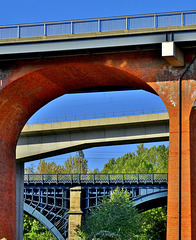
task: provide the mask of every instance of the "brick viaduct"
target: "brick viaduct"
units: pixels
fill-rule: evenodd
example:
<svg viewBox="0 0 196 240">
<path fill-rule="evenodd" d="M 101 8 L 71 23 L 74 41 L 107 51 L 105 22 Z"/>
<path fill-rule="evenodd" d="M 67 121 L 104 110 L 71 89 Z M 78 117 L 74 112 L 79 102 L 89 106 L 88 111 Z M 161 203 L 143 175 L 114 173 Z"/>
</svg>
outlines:
<svg viewBox="0 0 196 240">
<path fill-rule="evenodd" d="M 159 95 L 167 108 L 169 115 L 169 172 L 168 193 L 167 240 L 178 240 L 178 195 L 179 187 L 178 183 L 179 129 L 178 125 L 179 115 L 179 95 L 178 80 L 185 68 L 192 60 L 194 56 L 194 48 L 184 48 L 183 50 L 185 65 L 180 67 L 173 66 L 164 59 L 161 55 L 161 46 L 152 50 L 148 49 L 144 51 L 137 49 L 133 51 L 126 50 L 107 53 L 102 52 L 96 53 L 77 54 L 74 56 L 69 55 L 60 57 L 50 56 L 50 58 L 44 57 L 40 55 L 34 59 L 13 59 L 9 61 L 1 61 L 0 74 L 0 189 L 0 238 L 6 237 L 9 240 L 16 240 L 16 182 L 17 166 L 15 153 L 18 139 L 21 131 L 28 119 L 40 108 L 52 100 L 64 94 L 79 91 L 83 91 L 115 89 L 142 89 L 150 92 Z M 196 240 L 196 135 L 196 110 L 194 110 L 193 105 L 196 99 L 196 63 L 194 62 L 187 73 L 183 76 L 182 83 L 182 112 L 181 135 L 182 139 L 181 160 L 182 169 L 181 174 L 181 239 Z"/>
</svg>

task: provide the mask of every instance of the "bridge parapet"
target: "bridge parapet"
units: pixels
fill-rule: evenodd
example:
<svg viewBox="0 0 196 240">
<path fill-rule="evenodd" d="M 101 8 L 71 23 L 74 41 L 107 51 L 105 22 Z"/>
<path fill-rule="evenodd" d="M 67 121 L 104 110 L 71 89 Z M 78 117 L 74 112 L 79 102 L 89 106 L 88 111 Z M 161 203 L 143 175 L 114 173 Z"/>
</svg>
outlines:
<svg viewBox="0 0 196 240">
<path fill-rule="evenodd" d="M 9 25 L 0 27 L 0 39 L 15 39 L 52 36 L 56 35 L 70 35 L 72 36 L 83 33 L 101 33 L 111 31 L 119 31 L 132 30 L 149 29 L 156 30 L 160 28 L 167 27 L 179 27 L 192 25 L 196 24 L 196 11 L 186 11 L 182 12 L 173 12 L 153 14 L 138 15 L 115 17 L 105 18 L 101 18 L 78 20 L 51 22 L 37 23 L 25 24 Z"/>
<path fill-rule="evenodd" d="M 57 185 L 58 184 L 73 185 L 94 184 L 92 185 L 99 184 L 106 184 L 110 185 L 111 184 L 121 185 L 126 184 L 155 184 L 159 183 L 159 184 L 163 183 L 163 184 L 167 183 L 168 179 L 168 174 L 166 173 L 153 173 L 147 174 L 143 173 L 137 174 L 139 173 L 126 173 L 124 174 L 25 174 L 24 177 L 24 183 L 29 185 L 32 184 L 36 185 L 37 184 L 45 185 L 50 184 L 48 185 L 53 184 Z"/>
</svg>

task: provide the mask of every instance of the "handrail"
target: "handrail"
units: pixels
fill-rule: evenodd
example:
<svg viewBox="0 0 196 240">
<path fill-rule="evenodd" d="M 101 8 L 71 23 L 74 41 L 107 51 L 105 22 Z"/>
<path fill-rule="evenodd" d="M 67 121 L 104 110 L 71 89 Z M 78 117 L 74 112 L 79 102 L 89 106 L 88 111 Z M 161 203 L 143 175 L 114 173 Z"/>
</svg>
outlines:
<svg viewBox="0 0 196 240">
<path fill-rule="evenodd" d="M 165 183 L 167 184 L 168 180 L 168 174 L 166 173 L 125 173 L 123 174 L 24 174 L 24 183 L 27 184 L 43 184 L 41 185 L 48 184 L 146 184 L 146 183 L 150 184 Z"/>
<path fill-rule="evenodd" d="M 160 108 L 151 108 L 147 109 L 131 110 L 127 111 L 111 112 L 98 113 L 90 114 L 75 115 L 65 116 L 59 116 L 51 118 L 41 118 L 33 120 L 29 120 L 26 124 L 28 125 L 32 124 L 47 123 L 60 122 L 75 121 L 84 120 L 95 119 L 108 118 L 121 117 L 138 115 L 151 114 L 162 113 L 167 112 L 167 109 L 164 107 Z"/>
<path fill-rule="evenodd" d="M 60 35 L 87 33 L 112 31 L 140 29 L 153 28 L 157 28 L 173 26 L 179 26 L 196 25 L 196 10 L 193 11 L 172 12 L 164 13 L 147 14 L 113 17 L 98 18 L 64 21 L 49 22 L 37 23 L 19 24 L 9 25 L 0 26 L 0 39 L 20 38 L 29 37 L 49 36 Z"/>
</svg>

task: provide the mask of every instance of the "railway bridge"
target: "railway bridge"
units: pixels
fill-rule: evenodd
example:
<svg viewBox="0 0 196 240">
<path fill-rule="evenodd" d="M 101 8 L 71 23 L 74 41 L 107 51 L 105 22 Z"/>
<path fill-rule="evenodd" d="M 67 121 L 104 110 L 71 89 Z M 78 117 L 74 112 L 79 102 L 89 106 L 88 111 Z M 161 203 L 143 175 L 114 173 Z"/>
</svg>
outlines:
<svg viewBox="0 0 196 240">
<path fill-rule="evenodd" d="M 59 174 L 55 175 L 51 174 L 47 174 L 43 175 L 39 174 L 24 174 L 24 211 L 38 220 L 47 227 L 58 240 L 72 239 L 76 238 L 74 230 L 77 226 L 81 224 L 81 218 L 82 214 L 87 214 L 90 208 L 98 204 L 104 196 L 109 197 L 112 190 L 113 190 L 117 187 L 127 189 L 131 197 L 130 201 L 134 201 L 134 205 L 138 208 L 140 212 L 153 208 L 167 204 L 167 194 L 168 174 L 161 173 L 157 174 L 139 174 L 134 173 L 130 174 Z"/>
</svg>

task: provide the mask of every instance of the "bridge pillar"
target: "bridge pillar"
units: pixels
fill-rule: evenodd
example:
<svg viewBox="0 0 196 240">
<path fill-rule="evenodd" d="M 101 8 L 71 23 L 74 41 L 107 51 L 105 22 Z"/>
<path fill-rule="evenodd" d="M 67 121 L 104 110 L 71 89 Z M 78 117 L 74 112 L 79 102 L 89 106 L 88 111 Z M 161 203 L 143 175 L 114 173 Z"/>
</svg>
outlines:
<svg viewBox="0 0 196 240">
<path fill-rule="evenodd" d="M 152 83 L 153 87 L 162 99 L 166 105 L 169 115 L 170 122 L 169 123 L 170 128 L 169 133 L 169 158 L 168 181 L 168 200 L 167 207 L 168 205 L 167 220 L 167 240 L 178 240 L 180 235 L 182 240 L 196 240 L 196 163 L 196 110 L 193 109 L 193 105 L 196 97 L 196 81 L 192 80 L 182 80 L 182 108 L 181 136 L 182 140 L 181 149 L 181 206 L 181 232 L 178 228 L 178 219 L 179 221 L 178 213 L 179 209 L 178 206 L 179 178 L 179 173 L 178 175 L 179 167 L 179 128 L 178 124 L 179 118 L 178 85 L 178 81 L 173 81 Z"/>
<path fill-rule="evenodd" d="M 73 240 L 78 239 L 75 234 L 75 229 L 78 228 L 76 227 L 81 225 L 82 212 L 83 213 L 81 210 L 81 186 L 77 186 L 79 187 L 74 187 L 70 189 L 70 209 L 68 213 L 69 215 L 69 227 L 68 238 L 69 240 Z"/>
<path fill-rule="evenodd" d="M 24 163 L 22 162 L 18 162 L 20 163 L 16 163 L 16 207 L 17 225 L 17 240 L 22 240 L 23 238 L 23 219 L 24 201 Z"/>
</svg>

